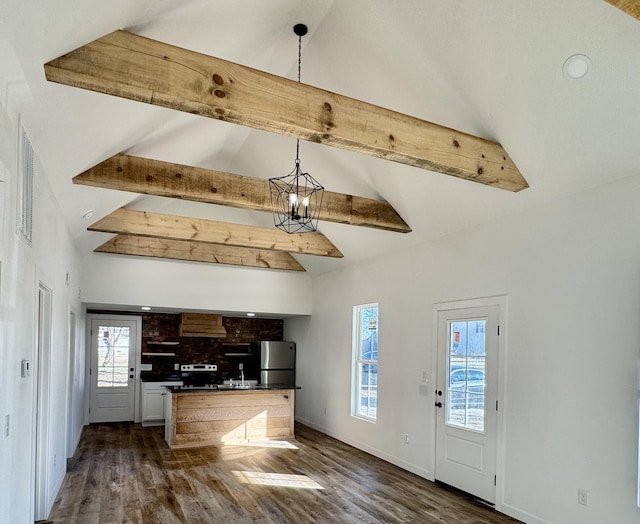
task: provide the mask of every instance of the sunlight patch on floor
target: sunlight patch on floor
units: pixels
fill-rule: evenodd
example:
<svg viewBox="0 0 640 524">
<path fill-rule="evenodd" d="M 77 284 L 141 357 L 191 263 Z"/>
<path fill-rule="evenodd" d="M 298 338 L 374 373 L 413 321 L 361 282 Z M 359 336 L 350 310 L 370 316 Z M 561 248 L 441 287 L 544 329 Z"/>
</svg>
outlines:
<svg viewBox="0 0 640 524">
<path fill-rule="evenodd" d="M 305 475 L 300 475 L 260 472 L 259 471 L 232 471 L 238 481 L 245 484 L 252 484 L 266 486 L 272 486 L 293 488 L 300 489 L 317 489 L 322 490 L 324 488 L 313 480 Z"/>
</svg>

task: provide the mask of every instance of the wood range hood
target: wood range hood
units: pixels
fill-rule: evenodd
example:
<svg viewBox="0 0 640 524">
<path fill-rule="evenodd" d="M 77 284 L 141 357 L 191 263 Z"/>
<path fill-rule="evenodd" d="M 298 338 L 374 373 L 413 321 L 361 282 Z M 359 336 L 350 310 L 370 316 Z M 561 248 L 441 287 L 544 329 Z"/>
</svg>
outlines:
<svg viewBox="0 0 640 524">
<path fill-rule="evenodd" d="M 182 313 L 179 331 L 179 337 L 198 337 L 221 338 L 226 338 L 227 334 L 226 330 L 222 324 L 222 315 L 216 314 L 192 313 Z"/>
</svg>

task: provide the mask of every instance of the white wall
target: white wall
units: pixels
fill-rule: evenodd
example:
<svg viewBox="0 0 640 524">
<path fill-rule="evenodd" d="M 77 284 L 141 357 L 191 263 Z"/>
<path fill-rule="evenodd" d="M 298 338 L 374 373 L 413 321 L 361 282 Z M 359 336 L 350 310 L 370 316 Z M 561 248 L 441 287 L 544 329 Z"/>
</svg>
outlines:
<svg viewBox="0 0 640 524">
<path fill-rule="evenodd" d="M 47 180 L 37 159 L 35 165 L 33 242 L 31 248 L 17 238 L 16 231 L 18 106 L 12 104 L 13 99 L 7 89 L 9 83 L 0 84 L 0 124 L 3 137 L 10 137 L 10 148 L 4 143 L 0 163 L 0 224 L 0 259 L 2 272 L 0 282 L 0 462 L 0 523 L 33 523 L 34 480 L 32 476 L 34 460 L 34 423 L 35 403 L 37 300 L 38 281 L 42 281 L 52 292 L 51 366 L 45 371 L 49 374 L 48 415 L 49 427 L 45 433 L 46 469 L 44 475 L 45 497 L 49 507 L 53 502 L 66 472 L 66 458 L 79 439 L 82 425 L 84 358 L 83 326 L 84 316 L 78 296 L 79 274 L 77 257 L 56 201 L 52 199 Z M 70 311 L 75 311 L 77 320 L 77 354 L 71 370 L 69 360 L 69 337 L 68 320 Z M 21 378 L 21 359 L 31 360 L 33 372 L 29 378 Z M 5 436 L 4 427 L 7 414 L 10 418 L 10 434 Z M 23 120 L 28 132 L 28 119 Z M 69 272 L 69 286 L 65 281 Z M 74 423 L 66 425 L 69 418 Z M 70 393 L 67 386 L 73 384 Z"/>
<path fill-rule="evenodd" d="M 281 271 L 189 262 L 96 253 L 91 253 L 82 260 L 82 302 L 110 305 L 133 305 L 219 311 L 267 313 L 284 315 L 291 314 L 307 314 L 311 312 L 311 278 L 303 272 Z"/>
<path fill-rule="evenodd" d="M 638 372 L 640 333 L 640 177 L 635 177 L 462 233 L 386 258 L 324 275 L 313 280 L 313 316 L 286 320 L 286 338 L 298 341 L 298 381 L 301 386 L 295 411 L 298 419 L 426 477 L 434 475 L 431 461 L 433 396 L 419 396 L 422 369 L 432 376 L 433 303 L 504 294 L 508 296 L 507 339 L 504 476 L 500 484 L 503 511 L 532 523 L 574 524 L 639 523 L 640 509 L 636 508 L 638 433 Z M 377 301 L 380 305 L 378 422 L 374 425 L 349 416 L 352 305 Z M 589 490 L 589 507 L 577 505 L 577 488 Z M 404 433 L 410 434 L 410 444 L 403 444 Z"/>
</svg>

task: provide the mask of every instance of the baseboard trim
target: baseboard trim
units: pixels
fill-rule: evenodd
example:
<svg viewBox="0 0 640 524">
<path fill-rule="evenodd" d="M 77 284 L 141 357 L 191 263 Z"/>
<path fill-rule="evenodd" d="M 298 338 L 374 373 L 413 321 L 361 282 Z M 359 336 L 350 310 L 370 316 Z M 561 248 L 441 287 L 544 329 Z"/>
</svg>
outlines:
<svg viewBox="0 0 640 524">
<path fill-rule="evenodd" d="M 555 524 L 551 522 L 533 515 L 508 504 L 503 504 L 500 506 L 499 511 L 504 514 L 528 524 Z"/>
<path fill-rule="evenodd" d="M 47 500 L 46 514 L 48 518 L 52 510 L 54 504 L 59 493 L 61 489 L 67 472 L 66 464 L 65 462 L 65 466 L 62 471 L 62 474 L 57 478 L 50 495 L 49 500 Z"/>
</svg>

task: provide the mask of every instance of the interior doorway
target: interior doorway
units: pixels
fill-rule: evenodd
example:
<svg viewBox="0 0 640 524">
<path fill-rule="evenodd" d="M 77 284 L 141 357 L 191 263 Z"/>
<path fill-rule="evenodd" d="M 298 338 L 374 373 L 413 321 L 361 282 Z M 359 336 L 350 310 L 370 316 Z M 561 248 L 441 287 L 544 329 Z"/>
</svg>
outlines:
<svg viewBox="0 0 640 524">
<path fill-rule="evenodd" d="M 437 305 L 434 318 L 436 325 L 436 382 L 434 407 L 435 413 L 434 419 L 435 425 L 434 478 L 491 504 L 495 504 L 498 480 L 500 368 L 501 346 L 500 341 L 501 305 L 489 299 Z"/>
</svg>

